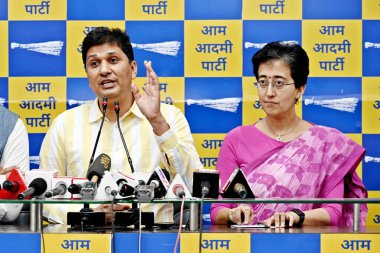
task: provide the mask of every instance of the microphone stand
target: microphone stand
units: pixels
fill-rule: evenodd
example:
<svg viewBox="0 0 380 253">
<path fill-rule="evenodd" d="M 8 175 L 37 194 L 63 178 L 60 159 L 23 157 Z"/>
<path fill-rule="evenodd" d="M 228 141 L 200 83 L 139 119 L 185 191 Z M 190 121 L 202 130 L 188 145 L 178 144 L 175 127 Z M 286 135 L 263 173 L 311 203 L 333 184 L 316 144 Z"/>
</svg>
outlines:
<svg viewBox="0 0 380 253">
<path fill-rule="evenodd" d="M 30 205 L 30 217 L 29 222 L 30 220 L 30 226 L 31 232 L 41 232 L 42 230 L 42 222 L 43 218 L 42 211 L 42 203 L 37 203 L 39 202 L 33 203 L 33 201 Z M 37 200 L 40 198 L 34 197 L 32 197 L 31 200 Z"/>
<path fill-rule="evenodd" d="M 96 213 L 90 208 L 89 203 L 84 203 L 82 209 L 78 212 L 71 212 L 67 213 L 67 218 L 68 222 L 67 222 L 73 229 L 79 222 L 81 231 L 85 230 L 86 225 L 91 225 L 93 224 L 89 224 L 94 220 L 98 220 L 95 218 L 100 218 L 101 221 L 103 217 L 100 214 L 100 216 Z M 101 123 L 96 139 L 92 154 L 89 163 L 89 168 L 93 162 L 96 150 L 99 140 L 101 133 L 101 132 L 105 119 L 106 110 L 108 105 L 108 99 L 105 95 L 103 98 L 102 105 L 102 119 Z M 105 213 L 104 215 L 104 224 L 105 222 Z M 100 223 L 101 225 L 105 225 L 101 222 Z M 91 222 L 88 224 L 86 223 Z"/>
<path fill-rule="evenodd" d="M 130 166 L 132 173 L 134 173 L 134 169 L 131 157 L 130 156 L 126 143 L 121 130 L 120 123 L 120 119 L 119 121 L 120 115 L 120 108 L 119 103 L 120 102 L 116 101 L 114 103 L 114 109 L 116 113 L 117 118 L 117 122 L 118 128 L 126 153 L 128 160 L 128 162 Z"/>
<path fill-rule="evenodd" d="M 89 163 L 89 168 L 92 163 L 94 159 L 94 157 L 98 143 L 100 136 L 103 125 L 105 118 L 106 111 L 108 104 L 108 100 L 106 96 L 103 97 L 102 106 L 103 111 L 102 114 L 102 119 L 101 123 L 97 136 L 94 147 Z"/>
<path fill-rule="evenodd" d="M 151 229 L 153 225 L 154 221 L 154 212 L 141 212 L 141 207 L 136 203 L 132 203 L 132 208 L 124 212 L 116 212 L 115 219 L 115 223 L 122 226 L 134 225 L 136 229 L 137 227 L 141 227 L 141 225 L 145 225 L 145 229 Z M 120 126 L 120 106 L 118 101 L 114 101 L 114 108 L 117 118 L 117 124 L 120 136 L 127 156 L 129 165 L 132 173 L 134 173 L 134 169 L 132 161 Z M 137 217 L 139 223 L 134 222 Z"/>
</svg>

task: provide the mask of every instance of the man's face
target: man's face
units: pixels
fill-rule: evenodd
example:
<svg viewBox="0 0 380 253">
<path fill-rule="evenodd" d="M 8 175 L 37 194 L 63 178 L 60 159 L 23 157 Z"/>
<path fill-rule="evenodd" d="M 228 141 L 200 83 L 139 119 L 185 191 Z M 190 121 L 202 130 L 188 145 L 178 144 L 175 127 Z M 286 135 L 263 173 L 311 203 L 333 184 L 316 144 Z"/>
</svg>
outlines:
<svg viewBox="0 0 380 253">
<path fill-rule="evenodd" d="M 117 100 L 121 102 L 125 99 L 132 99 L 131 86 L 132 80 L 136 77 L 137 67 L 135 60 L 130 63 L 126 54 L 119 48 L 117 44 L 111 44 L 108 43 L 91 47 L 87 53 L 86 60 L 86 68 L 85 68 L 89 81 L 89 85 L 100 100 L 105 96 L 110 100 Z"/>
</svg>

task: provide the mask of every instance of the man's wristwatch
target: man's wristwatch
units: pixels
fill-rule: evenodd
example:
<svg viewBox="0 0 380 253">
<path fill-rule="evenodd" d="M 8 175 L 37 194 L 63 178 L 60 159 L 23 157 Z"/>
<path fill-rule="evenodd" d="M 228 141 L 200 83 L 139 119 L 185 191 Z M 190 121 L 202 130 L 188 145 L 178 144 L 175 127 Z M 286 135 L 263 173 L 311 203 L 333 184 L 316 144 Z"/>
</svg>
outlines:
<svg viewBox="0 0 380 253">
<path fill-rule="evenodd" d="M 305 217 L 305 213 L 299 209 L 292 209 L 291 211 L 295 213 L 299 216 L 299 220 L 298 223 L 297 223 L 293 226 L 300 227 L 301 227 L 304 221 Z"/>
</svg>

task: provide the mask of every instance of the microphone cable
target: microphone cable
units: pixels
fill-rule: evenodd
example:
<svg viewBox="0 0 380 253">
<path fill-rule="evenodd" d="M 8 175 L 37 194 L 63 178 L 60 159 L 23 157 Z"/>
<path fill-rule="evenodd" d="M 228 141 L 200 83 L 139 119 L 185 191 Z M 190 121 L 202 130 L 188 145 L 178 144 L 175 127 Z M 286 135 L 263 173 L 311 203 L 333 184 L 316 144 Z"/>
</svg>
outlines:
<svg viewBox="0 0 380 253">
<path fill-rule="evenodd" d="M 202 241 L 203 225 L 203 205 L 205 196 L 207 195 L 209 191 L 202 190 L 202 195 L 201 199 L 200 212 L 199 216 L 200 220 L 200 229 L 199 246 L 199 253 L 202 253 Z"/>
<path fill-rule="evenodd" d="M 45 245 L 44 232 L 43 223 L 41 229 L 42 244 L 42 253 L 45 253 Z"/>
<path fill-rule="evenodd" d="M 182 195 L 182 200 L 180 212 L 180 220 L 178 232 L 176 241 L 173 253 L 177 253 L 177 249 L 179 240 L 180 240 L 180 236 L 182 228 L 183 216 L 183 212 L 185 199 L 185 195 Z"/>
<path fill-rule="evenodd" d="M 114 217 L 114 213 L 113 208 L 115 204 L 116 199 L 116 195 L 113 195 L 111 206 L 110 214 L 111 216 L 111 229 L 112 239 L 111 237 L 112 243 L 112 247 L 111 251 L 112 253 L 116 252 L 116 242 L 115 234 L 116 236 L 115 230 Z"/>
<path fill-rule="evenodd" d="M 141 253 L 141 245 L 142 237 L 141 239 L 142 235 L 142 220 L 141 222 L 142 218 L 142 206 L 140 202 L 138 202 L 139 218 L 139 224 L 138 241 L 138 253 Z"/>
<path fill-rule="evenodd" d="M 129 153 L 125 140 L 121 130 L 120 123 L 120 119 L 119 121 L 120 115 L 120 108 L 119 103 L 120 102 L 116 101 L 114 103 L 114 109 L 116 113 L 117 117 L 117 124 L 118 128 L 126 153 L 128 160 L 128 162 L 130 166 L 132 173 L 134 173 L 134 169 L 133 165 L 132 160 Z"/>
<path fill-rule="evenodd" d="M 106 111 L 108 104 L 108 100 L 106 96 L 103 97 L 102 106 L 103 110 L 102 115 L 102 119 L 101 123 L 97 136 L 93 150 L 89 163 L 89 168 L 92 163 L 94 159 L 94 157 L 98 143 L 101 133 L 101 132 L 105 118 Z"/>
</svg>

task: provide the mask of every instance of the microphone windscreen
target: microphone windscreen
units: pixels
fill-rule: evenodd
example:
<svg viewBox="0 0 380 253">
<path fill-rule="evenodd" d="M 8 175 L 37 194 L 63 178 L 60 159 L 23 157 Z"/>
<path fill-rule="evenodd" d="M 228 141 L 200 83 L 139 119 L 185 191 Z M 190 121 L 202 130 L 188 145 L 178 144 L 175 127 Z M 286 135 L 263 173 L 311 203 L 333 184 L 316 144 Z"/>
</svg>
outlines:
<svg viewBox="0 0 380 253">
<path fill-rule="evenodd" d="M 9 175 L 2 175 L 2 176 L 7 179 L 3 182 L 3 188 L 0 192 L 0 199 L 17 199 L 19 193 L 23 192 L 27 189 L 27 185 L 25 181 L 24 177 L 21 172 L 17 169 L 15 169 L 11 171 Z M 0 189 L 2 188 L 0 183 Z"/>
<path fill-rule="evenodd" d="M 18 191 L 20 187 L 18 182 L 7 180 L 5 181 L 4 181 L 3 185 L 3 189 L 11 192 L 16 192 Z"/>
<path fill-rule="evenodd" d="M 81 189 L 82 189 L 82 184 L 71 184 L 68 188 L 68 192 L 70 192 L 72 194 L 79 194 Z"/>
<path fill-rule="evenodd" d="M 219 192 L 219 172 L 215 170 L 201 170 L 197 171 L 193 171 L 193 197 L 196 197 L 201 198 L 203 194 L 203 190 L 206 188 L 210 191 L 203 197 L 210 198 L 218 198 Z"/>
<path fill-rule="evenodd" d="M 119 192 L 120 196 L 124 197 L 129 196 L 134 194 L 135 190 L 135 188 L 131 186 L 126 183 L 124 184 L 120 187 Z"/>
<path fill-rule="evenodd" d="M 108 99 L 105 95 L 103 98 L 102 105 L 103 109 L 103 113 L 104 113 L 108 105 Z"/>
<path fill-rule="evenodd" d="M 234 186 L 234 190 L 236 194 L 239 194 L 237 195 L 241 198 L 245 198 L 247 194 L 247 191 L 244 185 L 240 183 L 236 183 Z"/>
<path fill-rule="evenodd" d="M 157 185 L 154 189 L 154 194 L 155 198 L 160 198 L 166 195 L 168 189 L 170 185 L 169 183 L 170 179 L 170 175 L 168 171 L 164 169 L 156 169 L 152 174 L 147 183 L 147 185 L 149 185 L 154 182 L 157 184 L 155 181 L 159 182 L 158 183 L 158 187 Z"/>
<path fill-rule="evenodd" d="M 227 181 L 223 187 L 221 191 L 221 194 L 223 198 L 255 198 L 255 196 L 243 172 L 240 168 L 236 168 L 230 176 L 230 177 Z"/>
<path fill-rule="evenodd" d="M 103 153 L 102 153 L 95 159 L 89 168 L 86 176 L 88 180 L 90 180 L 94 177 L 92 176 L 96 176 L 100 178 L 103 176 L 105 171 L 109 171 L 111 167 L 111 158 L 107 155 Z"/>
<path fill-rule="evenodd" d="M 44 193 L 47 189 L 47 182 L 42 178 L 36 178 L 30 183 L 29 188 L 34 188 L 35 190 L 33 194 L 33 196 L 38 196 Z"/>
</svg>

